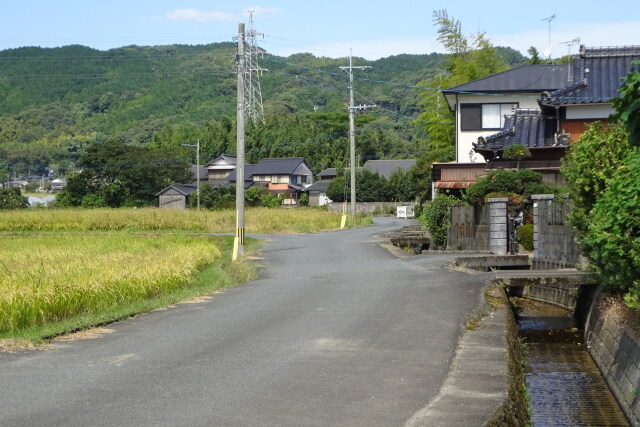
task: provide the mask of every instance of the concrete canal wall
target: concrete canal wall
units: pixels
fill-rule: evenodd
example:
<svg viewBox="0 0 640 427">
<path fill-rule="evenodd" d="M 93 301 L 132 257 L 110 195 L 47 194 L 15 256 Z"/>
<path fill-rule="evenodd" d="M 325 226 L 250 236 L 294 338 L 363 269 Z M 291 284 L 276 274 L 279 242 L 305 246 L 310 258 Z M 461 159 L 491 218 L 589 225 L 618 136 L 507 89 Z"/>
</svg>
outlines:
<svg viewBox="0 0 640 427">
<path fill-rule="evenodd" d="M 585 339 L 589 352 L 601 371 L 622 409 L 633 426 L 640 426 L 640 315 L 627 307 L 621 299 L 598 293 L 592 303 L 585 327 Z"/>
<path fill-rule="evenodd" d="M 536 285 L 523 287 L 522 296 L 531 298 L 574 310 L 577 317 L 585 319 L 584 338 L 589 353 L 598 367 L 627 418 L 633 426 L 640 426 L 640 314 L 626 306 L 621 298 L 607 295 L 598 290 L 592 298 L 587 297 L 590 292 L 583 287 L 578 293 L 578 287 L 574 290 L 570 288 L 558 289 L 551 284 L 547 286 Z"/>
</svg>

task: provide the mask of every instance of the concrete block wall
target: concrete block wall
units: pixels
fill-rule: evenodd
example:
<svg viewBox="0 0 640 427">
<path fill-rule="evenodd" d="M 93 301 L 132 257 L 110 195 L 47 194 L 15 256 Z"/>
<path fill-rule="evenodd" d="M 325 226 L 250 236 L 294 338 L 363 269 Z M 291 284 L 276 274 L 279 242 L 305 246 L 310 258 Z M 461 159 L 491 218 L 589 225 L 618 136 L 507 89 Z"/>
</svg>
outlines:
<svg viewBox="0 0 640 427">
<path fill-rule="evenodd" d="M 492 198 L 488 199 L 489 207 L 489 249 L 491 253 L 502 255 L 507 254 L 508 250 L 508 243 L 507 212 L 507 208 L 508 198 Z"/>
<path fill-rule="evenodd" d="M 585 341 L 590 353 L 606 380 L 622 409 L 633 426 L 640 426 L 640 328 L 637 321 L 637 313 L 633 313 L 624 303 L 621 299 L 603 295 L 599 293 L 594 300 L 585 327 Z"/>
<path fill-rule="evenodd" d="M 579 250 L 574 238 L 573 231 L 567 220 L 568 206 L 568 198 L 556 199 L 556 195 L 535 195 L 531 197 L 534 204 L 534 268 L 540 269 L 549 268 L 559 268 L 576 267 L 579 257 Z"/>
<path fill-rule="evenodd" d="M 476 207 L 465 205 L 457 205 L 452 207 L 452 211 L 451 226 L 448 232 L 447 241 L 447 248 L 450 250 L 464 250 L 489 251 L 489 225 L 486 219 L 487 215 L 480 210 L 488 210 L 486 206 Z"/>
<path fill-rule="evenodd" d="M 413 206 L 415 210 L 416 202 L 356 202 L 356 213 L 368 213 L 376 209 L 395 208 L 398 206 Z M 340 202 L 333 202 L 328 204 L 328 211 L 333 212 L 342 212 L 345 203 Z M 349 213 L 351 207 L 350 202 L 347 202 L 347 213 Z"/>
</svg>

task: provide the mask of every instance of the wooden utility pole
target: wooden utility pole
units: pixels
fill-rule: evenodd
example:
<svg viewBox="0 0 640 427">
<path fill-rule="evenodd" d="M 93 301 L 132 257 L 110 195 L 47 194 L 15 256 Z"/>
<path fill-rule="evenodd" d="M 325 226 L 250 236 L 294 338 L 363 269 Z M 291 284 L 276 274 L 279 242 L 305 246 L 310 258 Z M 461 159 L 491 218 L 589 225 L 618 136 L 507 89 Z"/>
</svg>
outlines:
<svg viewBox="0 0 640 427">
<path fill-rule="evenodd" d="M 238 47 L 237 66 L 238 70 L 237 91 L 237 122 L 236 185 L 236 235 L 235 233 L 232 261 L 236 261 L 244 252 L 245 216 L 245 193 L 244 189 L 245 149 L 245 121 L 244 76 L 245 58 L 244 47 L 245 27 L 244 23 L 240 23 L 238 28 Z"/>
</svg>

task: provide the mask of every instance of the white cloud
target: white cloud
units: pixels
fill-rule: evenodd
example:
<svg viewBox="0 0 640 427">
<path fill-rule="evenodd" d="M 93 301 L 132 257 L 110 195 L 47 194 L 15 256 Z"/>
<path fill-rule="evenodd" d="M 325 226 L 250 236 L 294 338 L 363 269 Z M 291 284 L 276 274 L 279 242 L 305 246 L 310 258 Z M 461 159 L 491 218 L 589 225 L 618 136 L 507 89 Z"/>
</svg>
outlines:
<svg viewBox="0 0 640 427">
<path fill-rule="evenodd" d="M 208 11 L 193 9 L 176 9 L 166 13 L 166 15 L 170 20 L 177 21 L 215 22 L 232 22 L 237 19 L 235 15 L 229 13 L 218 11 Z"/>
</svg>

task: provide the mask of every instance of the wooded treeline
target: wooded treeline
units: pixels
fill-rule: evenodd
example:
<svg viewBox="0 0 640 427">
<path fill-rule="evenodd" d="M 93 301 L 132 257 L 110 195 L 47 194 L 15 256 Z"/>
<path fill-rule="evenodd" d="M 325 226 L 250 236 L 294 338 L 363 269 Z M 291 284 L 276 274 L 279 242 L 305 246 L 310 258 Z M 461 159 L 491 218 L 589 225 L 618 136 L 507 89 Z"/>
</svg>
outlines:
<svg viewBox="0 0 640 427">
<path fill-rule="evenodd" d="M 195 152 L 179 144 L 201 140 L 203 163 L 220 154 L 235 152 L 236 75 L 234 67 L 236 47 L 232 42 L 196 46 L 178 45 L 147 47 L 131 46 L 104 51 L 76 45 L 50 49 L 30 47 L 0 51 L 0 176 L 34 174 L 44 174 L 51 168 L 62 175 L 79 168 L 79 160 L 90 144 L 113 142 L 162 150 L 180 160 L 195 161 Z M 310 54 L 297 54 L 284 58 L 266 54 L 260 64 L 269 70 L 261 79 L 266 122 L 247 126 L 247 161 L 255 162 L 264 157 L 304 156 L 317 172 L 329 166 L 343 167 L 348 159 L 347 77 L 338 67 L 348 64 L 347 59 L 318 58 Z M 425 153 L 427 136 L 423 126 L 414 126 L 413 121 L 421 112 L 418 83 L 432 78 L 444 63 L 446 55 L 433 53 L 428 55 L 399 55 L 372 61 L 354 58 L 355 65 L 371 65 L 371 69 L 358 75 L 356 82 L 356 102 L 379 106 L 357 118 L 358 159 L 360 163 L 373 158 L 416 158 Z M 510 66 L 524 62 L 523 56 L 510 48 L 497 48 Z"/>
</svg>

